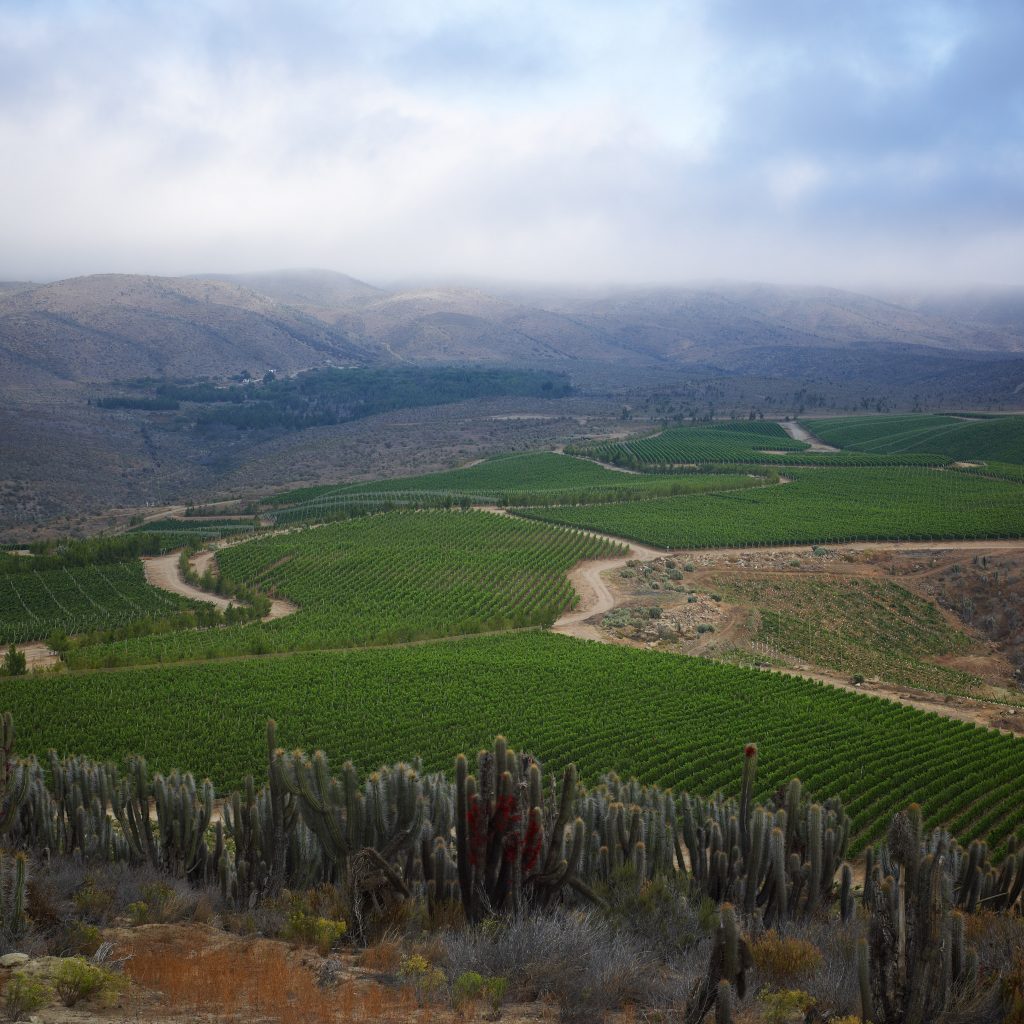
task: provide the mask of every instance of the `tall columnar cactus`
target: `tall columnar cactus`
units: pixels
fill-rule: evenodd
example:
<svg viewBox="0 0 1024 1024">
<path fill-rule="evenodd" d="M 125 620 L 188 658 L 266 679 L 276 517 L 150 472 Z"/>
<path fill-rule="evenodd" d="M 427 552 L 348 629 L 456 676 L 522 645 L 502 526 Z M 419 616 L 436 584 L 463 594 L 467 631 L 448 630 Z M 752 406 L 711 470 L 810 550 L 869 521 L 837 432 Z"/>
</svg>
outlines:
<svg viewBox="0 0 1024 1024">
<path fill-rule="evenodd" d="M 14 748 L 15 732 L 13 718 L 10 712 L 4 712 L 0 719 L 0 835 L 6 834 L 14 827 L 20 810 L 28 798 L 29 778 L 25 767 L 14 759 Z"/>
<path fill-rule="evenodd" d="M 922 817 L 920 808 L 914 806 L 894 817 L 880 861 L 873 866 L 874 876 L 866 908 L 870 916 L 867 954 L 870 1019 L 879 1024 L 913 1024 L 937 1019 L 953 992 L 971 984 L 974 972 L 971 952 L 966 947 L 962 918 L 952 912 L 953 880 L 956 854 L 942 835 L 926 843 L 922 840 Z M 860 972 L 864 973 L 862 950 Z"/>
<path fill-rule="evenodd" d="M 157 774 L 150 779 L 145 759 L 136 756 L 129 761 L 129 779 L 120 779 L 111 794 L 113 812 L 127 841 L 133 860 L 144 861 L 175 876 L 205 881 L 212 880 L 217 870 L 206 841 L 215 799 L 212 784 L 207 780 L 198 789 L 192 774 L 174 772 L 167 777 Z M 153 811 L 156 818 L 156 828 L 152 820 Z"/>
<path fill-rule="evenodd" d="M 716 1014 L 725 1014 L 720 1019 L 731 1020 L 733 993 L 742 1000 L 746 993 L 746 972 L 753 967 L 753 958 L 747 940 L 741 935 L 735 908 L 731 903 L 723 903 L 719 911 L 718 920 L 712 932 L 712 943 L 707 973 L 695 986 L 689 997 L 684 1018 L 685 1024 L 698 1024 L 716 1006 Z M 720 1006 L 720 1000 L 725 1000 L 725 1006 Z"/>
<path fill-rule="evenodd" d="M 25 852 L 19 852 L 12 857 L 0 850 L 0 926 L 7 935 L 15 938 L 21 935 L 28 923 L 26 912 L 27 859 Z"/>
<path fill-rule="evenodd" d="M 460 894 L 467 920 L 475 922 L 490 914 L 532 906 L 546 906 L 568 887 L 592 900 L 598 899 L 580 874 L 585 862 L 595 871 L 609 870 L 599 851 L 614 849 L 620 857 L 628 855 L 646 871 L 646 854 L 640 852 L 639 820 L 626 824 L 614 802 L 605 806 L 610 810 L 599 824 L 597 801 L 588 806 L 581 799 L 574 765 L 566 767 L 558 791 L 545 801 L 540 766 L 530 757 L 519 757 L 509 750 L 503 737 L 498 737 L 493 750 L 478 754 L 476 776 L 469 774 L 467 760 L 461 755 L 456 762 L 455 826 L 457 872 Z M 607 841 L 584 857 L 589 845 L 602 830 Z M 588 817 L 576 814 L 577 806 Z"/>
</svg>

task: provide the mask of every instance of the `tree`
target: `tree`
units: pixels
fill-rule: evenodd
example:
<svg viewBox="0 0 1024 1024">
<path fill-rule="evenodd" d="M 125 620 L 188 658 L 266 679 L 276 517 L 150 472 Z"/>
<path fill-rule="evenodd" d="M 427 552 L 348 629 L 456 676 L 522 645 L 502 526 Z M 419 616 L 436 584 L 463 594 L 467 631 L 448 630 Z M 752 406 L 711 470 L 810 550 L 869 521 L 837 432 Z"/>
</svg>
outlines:
<svg viewBox="0 0 1024 1024">
<path fill-rule="evenodd" d="M 27 673 L 27 660 L 24 653 L 18 651 L 13 643 L 11 643 L 4 657 L 2 669 L 4 674 L 13 676 L 18 675 L 22 675 Z"/>
</svg>

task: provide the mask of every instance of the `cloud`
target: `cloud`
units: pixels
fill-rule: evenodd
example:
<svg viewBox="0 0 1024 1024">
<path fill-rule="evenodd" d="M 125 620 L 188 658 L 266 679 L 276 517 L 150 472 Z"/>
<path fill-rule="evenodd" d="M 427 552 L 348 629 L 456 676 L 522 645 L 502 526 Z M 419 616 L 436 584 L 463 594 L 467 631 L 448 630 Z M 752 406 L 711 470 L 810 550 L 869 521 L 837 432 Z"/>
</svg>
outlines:
<svg viewBox="0 0 1024 1024">
<path fill-rule="evenodd" d="M 711 276 L 858 283 L 884 276 L 902 282 L 1020 281 L 1011 253 L 1024 234 L 1024 80 L 1017 57 L 1024 42 L 1024 9 L 1014 0 L 974 5 L 926 0 L 824 6 L 811 0 L 612 3 L 608 0 L 510 4 L 481 0 L 350 3 L 201 0 L 188 4 L 60 0 L 44 5 L 10 1 L 0 9 L 0 191 L 4 229 L 0 276 L 40 278 L 112 270 L 166 273 L 321 265 L 376 279 L 466 274 L 564 280 L 674 280 Z"/>
</svg>

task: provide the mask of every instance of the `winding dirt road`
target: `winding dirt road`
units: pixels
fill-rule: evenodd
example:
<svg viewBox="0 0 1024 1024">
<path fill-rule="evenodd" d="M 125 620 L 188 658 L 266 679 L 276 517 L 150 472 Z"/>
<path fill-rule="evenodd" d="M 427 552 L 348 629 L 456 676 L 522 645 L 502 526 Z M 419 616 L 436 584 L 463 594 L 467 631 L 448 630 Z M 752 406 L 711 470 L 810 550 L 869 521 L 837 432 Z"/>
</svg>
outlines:
<svg viewBox="0 0 1024 1024">
<path fill-rule="evenodd" d="M 608 640 L 596 626 L 587 622 L 592 618 L 612 610 L 616 605 L 616 598 L 603 577 L 603 573 L 625 567 L 630 560 L 650 561 L 666 554 L 633 542 L 629 542 L 629 549 L 626 554 L 610 558 L 582 562 L 569 571 L 568 578 L 580 599 L 576 609 L 562 615 L 551 628 L 553 632 L 585 639 Z M 607 540 L 622 543 L 621 539 L 597 534 Z"/>
<path fill-rule="evenodd" d="M 237 605 L 241 602 L 209 593 L 193 585 L 182 578 L 179 567 L 179 552 L 166 555 L 142 558 L 146 580 L 151 585 L 193 600 L 200 601 L 213 605 L 221 611 L 225 611 L 230 605 Z M 287 600 L 276 598 L 271 600 L 271 611 L 261 620 L 265 622 L 282 618 L 298 611 L 298 607 Z M 211 565 L 216 552 L 208 550 L 194 555 L 190 560 L 191 567 L 201 576 Z"/>
<path fill-rule="evenodd" d="M 885 683 L 873 683 L 858 687 L 846 676 L 825 671 L 816 666 L 805 665 L 796 668 L 772 669 L 818 681 L 834 687 L 936 713 L 944 717 L 970 722 L 1018 736 L 1024 731 L 1024 709 L 973 698 L 914 689 Z M 644 644 L 613 637 L 600 629 L 594 619 L 611 611 L 621 603 L 602 576 L 605 572 L 623 568 L 630 560 L 651 561 L 660 557 L 684 557 L 689 554 L 709 554 L 709 550 L 668 552 L 659 551 L 631 542 L 629 552 L 623 556 L 580 563 L 567 574 L 580 599 L 576 609 L 561 616 L 551 628 L 552 632 L 600 642 L 646 648 Z M 1006 541 L 952 541 L 863 543 L 828 545 L 832 550 L 929 550 L 933 551 L 1024 550 L 1024 540 Z M 715 553 L 739 555 L 743 549 L 720 549 Z M 598 534 L 608 540 L 622 542 L 621 538 Z M 808 545 L 793 545 L 793 550 L 808 550 Z M 689 656 L 701 656 L 699 649 L 687 652 Z M 764 555 L 766 549 L 748 549 Z M 778 546 L 780 551 L 789 550 L 788 546 Z"/>
</svg>

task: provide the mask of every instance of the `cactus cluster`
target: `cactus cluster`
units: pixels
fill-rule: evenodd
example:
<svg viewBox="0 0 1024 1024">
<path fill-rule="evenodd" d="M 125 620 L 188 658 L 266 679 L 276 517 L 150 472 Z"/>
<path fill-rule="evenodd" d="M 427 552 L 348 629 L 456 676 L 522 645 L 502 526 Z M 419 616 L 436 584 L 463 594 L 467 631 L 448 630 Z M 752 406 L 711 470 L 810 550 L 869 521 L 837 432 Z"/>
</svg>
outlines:
<svg viewBox="0 0 1024 1024">
<path fill-rule="evenodd" d="M 979 972 L 975 953 L 966 946 L 963 914 L 954 907 L 966 887 L 970 890 L 978 885 L 974 874 L 981 866 L 976 856 L 967 856 L 941 831 L 924 838 L 921 808 L 915 805 L 894 817 L 879 857 L 870 856 L 863 900 L 870 919 L 868 938 L 861 943 L 858 962 L 863 1018 L 879 1024 L 921 1024 L 936 1019 L 954 994 L 968 993 Z"/>
</svg>

